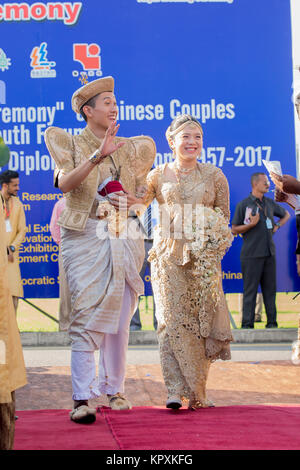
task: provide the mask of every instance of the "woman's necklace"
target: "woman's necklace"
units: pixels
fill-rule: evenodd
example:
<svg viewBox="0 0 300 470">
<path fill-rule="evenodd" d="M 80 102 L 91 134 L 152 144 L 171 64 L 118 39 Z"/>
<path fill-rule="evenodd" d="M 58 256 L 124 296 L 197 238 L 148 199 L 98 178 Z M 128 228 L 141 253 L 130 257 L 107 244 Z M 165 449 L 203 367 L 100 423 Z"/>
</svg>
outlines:
<svg viewBox="0 0 300 470">
<path fill-rule="evenodd" d="M 192 168 L 182 168 L 175 160 L 174 165 L 174 167 L 173 167 L 176 177 L 178 184 L 180 196 L 183 201 L 185 201 L 191 198 L 192 197 L 195 186 L 196 178 L 196 174 L 197 164 Z M 190 181 L 190 177 L 194 172 L 194 176 L 193 181 L 194 182 Z"/>
<path fill-rule="evenodd" d="M 179 163 L 175 160 L 174 164 L 174 168 L 175 168 L 181 173 L 186 174 L 190 173 L 195 170 L 195 169 L 197 165 L 197 162 L 195 166 L 191 168 L 187 168 L 181 167 Z"/>
</svg>

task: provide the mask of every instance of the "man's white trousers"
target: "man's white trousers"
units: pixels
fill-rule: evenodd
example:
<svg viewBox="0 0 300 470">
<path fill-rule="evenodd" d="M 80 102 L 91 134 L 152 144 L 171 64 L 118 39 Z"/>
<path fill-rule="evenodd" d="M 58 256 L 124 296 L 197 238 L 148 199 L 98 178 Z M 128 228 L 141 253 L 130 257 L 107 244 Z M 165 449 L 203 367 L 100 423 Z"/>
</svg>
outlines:
<svg viewBox="0 0 300 470">
<path fill-rule="evenodd" d="M 90 351 L 72 351 L 71 360 L 71 372 L 72 378 L 73 400 L 86 400 L 97 397 L 102 394 L 107 394 L 112 395 L 119 392 L 124 393 L 124 386 L 126 366 L 126 357 L 131 319 L 135 305 L 135 296 L 129 285 L 125 281 L 125 287 L 119 325 L 119 329 L 117 334 L 111 334 L 103 333 L 100 346 L 99 367 L 99 375 L 97 379 L 94 352 Z"/>
</svg>

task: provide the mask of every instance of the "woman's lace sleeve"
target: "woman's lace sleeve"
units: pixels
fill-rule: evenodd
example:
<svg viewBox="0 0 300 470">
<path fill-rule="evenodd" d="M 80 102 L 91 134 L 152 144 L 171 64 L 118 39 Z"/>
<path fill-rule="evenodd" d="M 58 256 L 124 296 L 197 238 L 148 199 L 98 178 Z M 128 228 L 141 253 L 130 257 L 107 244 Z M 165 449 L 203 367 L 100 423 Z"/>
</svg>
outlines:
<svg viewBox="0 0 300 470">
<path fill-rule="evenodd" d="M 143 204 L 147 205 L 148 207 L 155 198 L 157 193 L 158 182 L 158 180 L 160 173 L 160 169 L 161 168 L 157 167 L 154 169 L 148 174 L 146 182 L 147 186 L 147 190 L 143 198 Z"/>
<path fill-rule="evenodd" d="M 229 187 L 227 179 L 224 174 L 220 169 L 217 169 L 215 176 L 215 191 L 216 195 L 214 205 L 214 207 L 219 207 L 222 211 L 229 224 L 230 216 L 230 210 L 229 191 Z"/>
</svg>

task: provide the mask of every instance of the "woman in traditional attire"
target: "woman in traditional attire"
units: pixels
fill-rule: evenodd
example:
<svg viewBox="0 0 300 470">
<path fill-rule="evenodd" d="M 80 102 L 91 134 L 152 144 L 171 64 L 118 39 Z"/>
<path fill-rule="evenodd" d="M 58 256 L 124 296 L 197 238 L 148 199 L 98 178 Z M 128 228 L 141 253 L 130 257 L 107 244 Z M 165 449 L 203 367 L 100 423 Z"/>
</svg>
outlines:
<svg viewBox="0 0 300 470">
<path fill-rule="evenodd" d="M 184 234 L 180 234 L 181 221 L 186 217 L 188 221 L 192 211 L 198 207 L 214 209 L 222 215 L 225 227 L 227 248 L 231 243 L 231 235 L 228 227 L 229 217 L 229 190 L 226 178 L 220 169 L 211 164 L 199 163 L 197 159 L 201 153 L 203 142 L 203 130 L 198 121 L 189 115 L 181 115 L 174 119 L 167 131 L 166 136 L 175 158 L 174 162 L 161 165 L 150 172 L 147 178 L 148 190 L 144 200 L 147 206 L 155 197 L 160 206 L 160 224 L 155 228 L 154 244 L 149 257 L 151 262 L 152 284 L 157 309 L 158 333 L 162 370 L 168 393 L 167 407 L 175 409 L 182 407 L 182 398 L 189 398 L 189 408 L 194 409 L 213 405 L 206 397 L 206 383 L 211 362 L 217 359 L 230 360 L 230 341 L 232 341 L 228 309 L 222 287 L 220 259 L 216 256 L 213 260 L 204 261 L 204 271 L 197 271 L 197 258 Z M 210 277 L 216 263 L 216 277 Z M 170 222 L 168 233 L 166 220 Z"/>
</svg>

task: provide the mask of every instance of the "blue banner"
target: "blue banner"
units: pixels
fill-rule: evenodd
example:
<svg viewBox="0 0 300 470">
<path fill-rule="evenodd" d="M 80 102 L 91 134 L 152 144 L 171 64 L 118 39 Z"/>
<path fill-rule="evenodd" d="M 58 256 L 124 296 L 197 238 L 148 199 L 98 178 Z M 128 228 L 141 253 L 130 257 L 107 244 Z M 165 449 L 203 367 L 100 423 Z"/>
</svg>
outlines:
<svg viewBox="0 0 300 470">
<path fill-rule="evenodd" d="M 265 170 L 262 159 L 281 160 L 284 173 L 296 174 L 296 165 L 293 103 L 291 98 L 293 81 L 290 6 L 287 0 L 111 0 L 104 1 L 90 0 L 86 2 L 8 2 L 0 4 L 0 133 L 11 150 L 9 168 L 20 172 L 20 199 L 25 207 L 28 231 L 20 256 L 25 297 L 58 297 L 58 246 L 50 239 L 49 222 L 54 204 L 62 194 L 53 187 L 53 163 L 44 144 L 43 134 L 48 126 L 58 126 L 73 134 L 80 133 L 85 124 L 71 109 L 70 98 L 86 77 L 90 80 L 109 75 L 115 76 L 115 91 L 119 107 L 120 135 L 125 137 L 142 134 L 152 136 L 157 146 L 156 164 L 171 160 L 171 154 L 165 136 L 165 130 L 178 113 L 194 114 L 204 126 L 204 147 L 201 161 L 215 164 L 222 169 L 229 181 L 232 215 L 237 203 L 249 194 L 251 173 Z M 275 236 L 278 264 L 278 291 L 296 291 L 299 285 L 295 262 L 296 228 L 294 217 Z M 242 284 L 239 256 L 242 240 L 238 236 L 223 262 L 224 292 L 241 292 Z M 150 285 L 148 277 L 145 282 L 148 294 Z"/>
</svg>

